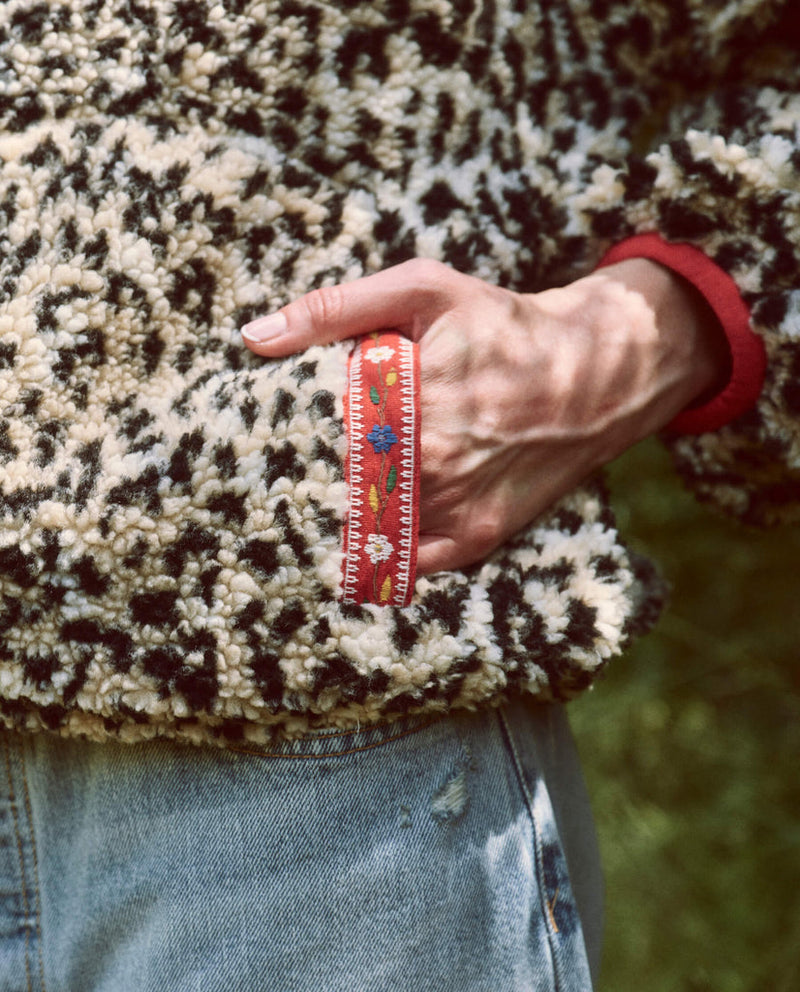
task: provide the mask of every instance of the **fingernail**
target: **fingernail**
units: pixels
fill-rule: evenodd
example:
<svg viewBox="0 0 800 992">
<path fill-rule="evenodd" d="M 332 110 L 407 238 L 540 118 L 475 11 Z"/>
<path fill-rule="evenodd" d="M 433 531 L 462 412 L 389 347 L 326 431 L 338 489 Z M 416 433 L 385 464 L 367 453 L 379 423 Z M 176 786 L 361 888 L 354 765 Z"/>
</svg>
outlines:
<svg viewBox="0 0 800 992">
<path fill-rule="evenodd" d="M 241 329 L 242 336 L 252 342 L 262 343 L 272 339 L 284 333 L 287 329 L 287 321 L 285 316 L 281 311 L 257 319 L 245 325 Z"/>
</svg>

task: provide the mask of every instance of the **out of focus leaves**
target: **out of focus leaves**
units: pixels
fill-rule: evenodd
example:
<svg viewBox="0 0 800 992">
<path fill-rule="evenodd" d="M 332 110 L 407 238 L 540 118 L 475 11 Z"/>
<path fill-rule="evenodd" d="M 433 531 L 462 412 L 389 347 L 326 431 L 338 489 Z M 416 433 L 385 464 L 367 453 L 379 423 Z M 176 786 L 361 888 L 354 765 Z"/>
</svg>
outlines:
<svg viewBox="0 0 800 992">
<path fill-rule="evenodd" d="M 656 557 L 673 588 L 672 602 L 656 630 L 611 666 L 608 676 L 590 693 L 570 707 L 593 798 L 607 876 L 606 950 L 599 992 L 640 989 L 656 992 L 789 992 L 800 988 L 800 579 L 800 527 L 764 532 L 743 528 L 695 502 L 676 479 L 667 455 L 654 440 L 638 447 L 612 466 L 609 475 L 621 531 L 638 549 Z"/>
</svg>

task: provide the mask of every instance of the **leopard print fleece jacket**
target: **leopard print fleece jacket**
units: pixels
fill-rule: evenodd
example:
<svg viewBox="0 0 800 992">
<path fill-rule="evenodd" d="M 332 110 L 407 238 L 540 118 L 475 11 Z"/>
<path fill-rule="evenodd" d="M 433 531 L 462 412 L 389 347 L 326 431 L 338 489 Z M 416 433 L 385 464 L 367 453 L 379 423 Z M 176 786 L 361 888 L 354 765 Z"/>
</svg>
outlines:
<svg viewBox="0 0 800 992">
<path fill-rule="evenodd" d="M 7 726 L 130 741 L 159 736 L 202 742 L 253 740 L 478 705 L 518 692 L 564 700 L 587 686 L 656 612 L 660 593 L 650 570 L 625 550 L 600 487 L 579 488 L 479 566 L 409 581 L 408 596 L 394 603 L 389 572 L 368 603 L 345 595 L 345 535 L 350 507 L 346 402 L 351 344 L 313 349 L 293 360 L 265 363 L 244 349 L 237 328 L 312 288 L 347 280 L 414 256 L 433 257 L 496 284 L 531 291 L 563 283 L 591 270 L 609 248 L 644 232 L 693 246 L 732 278 L 766 346 L 770 366 L 758 403 L 726 427 L 673 441 L 678 464 L 699 493 L 749 521 L 771 522 L 795 516 L 800 492 L 800 293 L 798 289 L 800 130 L 796 17 L 782 0 L 532 0 L 6 0 L 0 7 L 0 713 Z M 388 363 L 391 343 L 368 364 L 388 390 L 399 371 Z M 388 542 L 364 528 L 371 563 L 388 562 Z M 401 439 L 388 421 L 374 424 L 374 451 Z M 390 470 L 381 477 L 380 504 L 395 482 Z"/>
</svg>

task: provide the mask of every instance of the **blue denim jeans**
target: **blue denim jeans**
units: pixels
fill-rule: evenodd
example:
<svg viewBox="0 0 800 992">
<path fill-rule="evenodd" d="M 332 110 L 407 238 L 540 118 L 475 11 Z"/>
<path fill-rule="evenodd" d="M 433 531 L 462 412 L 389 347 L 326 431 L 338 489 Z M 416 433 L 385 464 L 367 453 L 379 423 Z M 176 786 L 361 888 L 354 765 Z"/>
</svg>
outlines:
<svg viewBox="0 0 800 992">
<path fill-rule="evenodd" d="M 560 708 L 516 702 L 506 707 L 430 720 L 414 719 L 352 733 L 322 732 L 280 746 L 223 751 L 158 742 L 142 745 L 97 744 L 7 733 L 0 737 L 0 989 L 4 992 L 217 992 L 425 992 L 516 992 L 520 990 L 583 992 L 592 988 L 588 960 L 599 950 L 600 886 L 593 830 L 566 721 Z"/>
</svg>

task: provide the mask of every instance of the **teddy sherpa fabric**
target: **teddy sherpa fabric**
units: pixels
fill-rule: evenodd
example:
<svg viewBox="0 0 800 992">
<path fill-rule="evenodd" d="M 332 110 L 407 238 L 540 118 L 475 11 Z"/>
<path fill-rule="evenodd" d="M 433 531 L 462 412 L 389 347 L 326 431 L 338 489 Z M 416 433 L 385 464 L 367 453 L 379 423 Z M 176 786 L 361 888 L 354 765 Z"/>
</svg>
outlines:
<svg viewBox="0 0 800 992">
<path fill-rule="evenodd" d="M 800 365 L 798 64 L 790 2 L 681 0 L 484 0 L 251 0 L 8 0 L 0 6 L 0 711 L 7 726 L 130 741 L 158 735 L 197 741 L 254 739 L 480 704 L 515 691 L 561 700 L 586 687 L 656 609 L 659 592 L 649 570 L 631 561 L 599 487 L 580 488 L 480 566 L 412 581 L 409 605 L 393 605 L 383 573 L 375 576 L 373 602 L 347 601 L 348 437 L 344 424 L 349 344 L 314 349 L 290 361 L 264 363 L 243 349 L 237 328 L 312 288 L 361 275 L 414 256 L 429 256 L 513 289 L 537 290 L 586 274 L 613 243 L 643 230 L 696 245 L 734 278 L 767 345 L 771 366 L 763 395 L 753 411 L 718 432 L 676 442 L 679 464 L 702 495 L 753 521 L 788 519 L 800 496 Z M 365 531 L 373 563 L 386 560 L 385 532 Z"/>
</svg>

